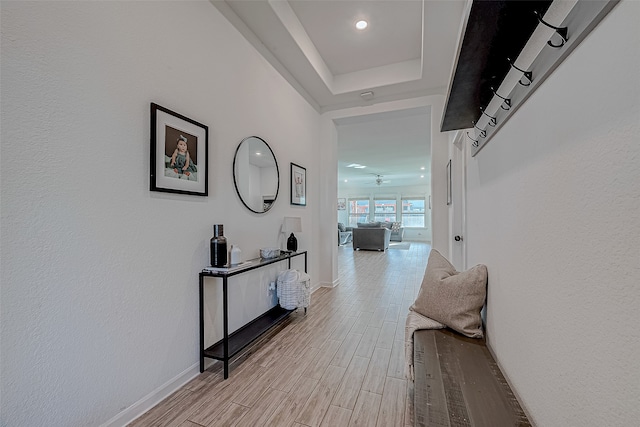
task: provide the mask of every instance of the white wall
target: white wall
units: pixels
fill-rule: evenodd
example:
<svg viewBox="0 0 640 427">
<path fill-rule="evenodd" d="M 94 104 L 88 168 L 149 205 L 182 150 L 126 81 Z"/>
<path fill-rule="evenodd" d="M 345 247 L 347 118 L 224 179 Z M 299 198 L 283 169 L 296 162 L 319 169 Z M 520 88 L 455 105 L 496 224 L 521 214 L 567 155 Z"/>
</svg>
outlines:
<svg viewBox="0 0 640 427">
<path fill-rule="evenodd" d="M 312 278 L 317 281 L 320 262 L 313 245 L 322 240 L 313 224 L 319 193 L 318 166 L 319 116 L 208 2 L 2 2 L 1 127 L 1 234 L 1 426 L 41 425 L 58 426 L 116 424 L 146 408 L 132 404 L 150 404 L 154 393 L 161 394 L 198 372 L 198 273 L 209 260 L 208 243 L 214 223 L 223 223 L 229 243 L 241 246 L 245 258 L 257 256 L 260 247 L 282 244 L 279 228 L 284 216 L 301 216 L 303 227 L 298 246 L 311 250 L 309 265 Z M 209 197 L 201 197 L 149 192 L 149 102 L 154 102 L 209 126 Z M 236 144 L 249 135 L 259 135 L 269 143 L 280 163 L 281 195 L 267 215 L 253 214 L 242 205 L 233 188 L 232 165 Z M 232 325 L 238 325 L 274 300 L 265 291 L 241 282 L 231 301 L 249 301 L 233 312 Z M 291 207 L 288 199 L 289 162 L 308 168 L 308 207 Z M 218 311 L 219 297 L 210 291 L 211 317 Z"/>
<path fill-rule="evenodd" d="M 607 16 L 513 116 L 477 156 L 468 160 L 468 264 L 487 263 L 489 273 L 487 326 L 488 342 L 537 426 L 636 426 L 640 417 L 639 316 L 640 290 L 640 88 L 638 77 L 640 73 L 640 2 L 623 1 Z"/>
</svg>

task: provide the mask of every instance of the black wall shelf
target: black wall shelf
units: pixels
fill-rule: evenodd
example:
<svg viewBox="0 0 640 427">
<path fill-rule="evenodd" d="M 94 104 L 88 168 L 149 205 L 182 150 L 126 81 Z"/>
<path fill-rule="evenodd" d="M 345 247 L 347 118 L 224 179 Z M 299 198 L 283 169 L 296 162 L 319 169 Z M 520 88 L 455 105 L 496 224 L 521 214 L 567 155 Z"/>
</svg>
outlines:
<svg viewBox="0 0 640 427">
<path fill-rule="evenodd" d="M 468 129 L 465 138 L 472 147 L 471 156 L 476 155 L 546 79 L 612 9 L 619 0 L 596 0 L 568 2 L 562 0 L 548 1 L 481 1 L 475 0 L 471 6 L 441 123 L 441 131 Z M 546 22 L 547 16 L 554 22 Z"/>
<path fill-rule="evenodd" d="M 539 23 L 534 11 L 545 13 L 553 1 L 476 1 L 472 4 L 467 24 L 441 126 L 441 132 L 473 127 L 473 122 L 478 120 L 481 114 L 480 107 L 486 107 L 494 95 L 490 87 L 499 87 L 511 67 L 506 58 L 517 58 Z"/>
</svg>

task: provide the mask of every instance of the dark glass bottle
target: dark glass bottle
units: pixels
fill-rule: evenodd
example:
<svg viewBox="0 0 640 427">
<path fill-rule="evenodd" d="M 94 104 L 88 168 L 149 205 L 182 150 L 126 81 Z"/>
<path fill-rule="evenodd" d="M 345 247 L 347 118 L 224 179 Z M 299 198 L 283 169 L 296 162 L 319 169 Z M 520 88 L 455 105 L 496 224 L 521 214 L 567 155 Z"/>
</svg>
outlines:
<svg viewBox="0 0 640 427">
<path fill-rule="evenodd" d="M 213 226 L 214 234 L 210 241 L 210 249 L 211 265 L 214 267 L 225 267 L 227 263 L 227 243 L 226 239 L 223 234 L 223 224 L 217 224 Z"/>
</svg>

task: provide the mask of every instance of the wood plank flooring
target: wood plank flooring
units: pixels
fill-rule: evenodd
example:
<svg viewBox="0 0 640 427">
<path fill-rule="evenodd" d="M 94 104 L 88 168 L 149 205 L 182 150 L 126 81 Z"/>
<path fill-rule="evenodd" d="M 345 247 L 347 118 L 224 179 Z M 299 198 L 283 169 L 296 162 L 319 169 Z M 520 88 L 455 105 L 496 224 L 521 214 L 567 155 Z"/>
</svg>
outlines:
<svg viewBox="0 0 640 427">
<path fill-rule="evenodd" d="M 312 294 L 310 307 L 306 316 L 303 310 L 296 310 L 278 331 L 264 338 L 231 366 L 229 380 L 222 380 L 221 362 L 215 362 L 211 367 L 136 420 L 130 426 L 166 426 L 189 427 L 248 426 L 317 427 L 364 426 L 368 427 L 413 426 L 413 385 L 404 378 L 404 324 L 406 315 L 419 290 L 431 246 L 424 243 L 412 242 L 409 249 L 390 249 L 385 252 L 355 251 L 349 246 L 339 247 L 339 285 L 334 288 L 321 288 Z"/>
</svg>

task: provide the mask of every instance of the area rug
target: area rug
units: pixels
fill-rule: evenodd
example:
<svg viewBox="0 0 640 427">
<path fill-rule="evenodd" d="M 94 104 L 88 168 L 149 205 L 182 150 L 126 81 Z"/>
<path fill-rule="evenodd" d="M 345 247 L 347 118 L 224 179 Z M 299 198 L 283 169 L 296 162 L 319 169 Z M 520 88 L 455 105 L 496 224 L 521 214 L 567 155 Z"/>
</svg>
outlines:
<svg viewBox="0 0 640 427">
<path fill-rule="evenodd" d="M 409 242 L 391 242 L 389 245 L 389 249 L 396 249 L 409 250 L 410 248 L 411 243 Z"/>
</svg>

